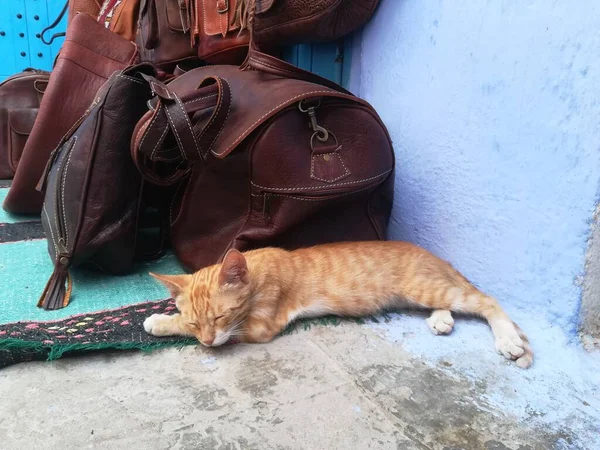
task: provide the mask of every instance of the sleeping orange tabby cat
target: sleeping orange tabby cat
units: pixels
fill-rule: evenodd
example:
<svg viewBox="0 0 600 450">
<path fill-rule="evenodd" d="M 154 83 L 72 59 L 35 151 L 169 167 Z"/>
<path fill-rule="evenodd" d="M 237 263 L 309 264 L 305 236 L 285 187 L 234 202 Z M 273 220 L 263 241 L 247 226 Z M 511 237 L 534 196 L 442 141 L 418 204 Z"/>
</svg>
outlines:
<svg viewBox="0 0 600 450">
<path fill-rule="evenodd" d="M 259 249 L 242 254 L 235 250 L 229 250 L 222 263 L 201 270 L 191 275 L 152 275 L 168 287 L 176 301 L 180 314 L 170 315 L 155 314 L 145 320 L 144 329 L 153 336 L 182 335 L 196 337 L 204 346 L 220 346 L 233 337 L 243 342 L 269 342 L 296 318 L 328 315 L 351 316 L 365 316 L 404 306 L 414 306 L 434 309 L 427 322 L 433 334 L 450 334 L 454 324 L 451 311 L 480 315 L 487 320 L 493 332 L 497 351 L 524 369 L 532 364 L 533 356 L 527 337 L 502 309 L 496 300 L 480 292 L 449 264 L 421 248 L 405 242 L 387 241 L 330 244 L 291 251 L 273 248 Z"/>
</svg>

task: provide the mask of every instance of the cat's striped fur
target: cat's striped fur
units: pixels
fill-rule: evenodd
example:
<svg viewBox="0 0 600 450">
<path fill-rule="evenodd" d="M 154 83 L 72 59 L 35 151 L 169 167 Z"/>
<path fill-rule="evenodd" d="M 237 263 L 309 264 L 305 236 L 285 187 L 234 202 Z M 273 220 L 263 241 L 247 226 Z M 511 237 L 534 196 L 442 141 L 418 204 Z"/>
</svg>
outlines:
<svg viewBox="0 0 600 450">
<path fill-rule="evenodd" d="M 403 242 L 390 241 L 386 242 L 359 242 L 330 244 L 292 251 L 270 248 L 251 251 L 244 254 L 231 250 L 222 263 L 203 269 L 191 275 L 153 275 L 169 288 L 176 299 L 180 313 L 173 316 L 153 315 L 144 324 L 146 331 L 157 336 L 180 334 L 194 336 L 206 346 L 218 346 L 233 338 L 246 342 L 268 342 L 280 333 L 290 322 L 299 317 L 333 315 L 357 317 L 376 314 L 381 311 L 413 306 L 434 310 L 426 322 L 434 334 L 448 334 L 454 322 L 450 311 L 478 315 L 487 320 L 494 334 L 497 351 L 524 369 L 532 364 L 533 354 L 526 336 L 503 310 L 495 299 L 481 292 L 448 263 L 417 246 Z"/>
</svg>

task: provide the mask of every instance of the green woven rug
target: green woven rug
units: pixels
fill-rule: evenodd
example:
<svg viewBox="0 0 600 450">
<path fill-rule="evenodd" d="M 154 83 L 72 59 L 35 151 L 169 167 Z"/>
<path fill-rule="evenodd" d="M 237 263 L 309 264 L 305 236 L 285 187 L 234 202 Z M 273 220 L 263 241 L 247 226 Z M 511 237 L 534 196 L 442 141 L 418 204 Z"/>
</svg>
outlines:
<svg viewBox="0 0 600 450">
<path fill-rule="evenodd" d="M 137 265 L 133 273 L 118 277 L 82 270 L 72 272 L 74 285 L 72 299 L 68 306 L 60 310 L 46 311 L 35 306 L 52 270 L 52 264 L 47 251 L 47 245 L 39 217 L 13 216 L 0 209 L 0 367 L 19 362 L 36 359 L 56 359 L 67 353 L 106 349 L 138 349 L 147 350 L 168 345 L 185 345 L 196 341 L 180 338 L 155 338 L 146 334 L 142 326 L 143 320 L 151 314 L 174 311 L 175 307 L 171 299 L 166 299 L 166 290 L 148 275 L 149 271 L 168 274 L 181 273 L 182 269 L 173 255 L 167 255 L 156 261 Z M 8 190 L 6 181 L 0 183 L 0 204 L 4 199 Z"/>
</svg>

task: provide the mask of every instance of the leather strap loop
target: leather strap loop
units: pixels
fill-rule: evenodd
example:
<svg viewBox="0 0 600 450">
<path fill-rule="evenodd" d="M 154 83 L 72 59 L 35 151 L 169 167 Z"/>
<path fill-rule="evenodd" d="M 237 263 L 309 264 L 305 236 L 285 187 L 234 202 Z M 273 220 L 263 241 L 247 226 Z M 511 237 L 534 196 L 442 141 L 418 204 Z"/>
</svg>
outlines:
<svg viewBox="0 0 600 450">
<path fill-rule="evenodd" d="M 219 77 L 207 77 L 200 83 L 200 87 L 210 80 L 214 80 L 217 87 L 217 100 L 215 108 L 211 117 L 207 123 L 198 134 L 199 147 L 202 149 L 203 158 L 205 159 L 224 126 L 231 109 L 231 90 L 227 81 Z"/>
</svg>

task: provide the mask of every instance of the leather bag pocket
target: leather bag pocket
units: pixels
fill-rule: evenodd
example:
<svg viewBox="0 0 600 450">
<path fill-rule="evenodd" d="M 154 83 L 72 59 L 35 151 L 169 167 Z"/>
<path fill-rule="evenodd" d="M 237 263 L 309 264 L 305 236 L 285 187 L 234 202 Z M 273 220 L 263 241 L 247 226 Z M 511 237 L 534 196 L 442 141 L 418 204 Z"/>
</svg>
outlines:
<svg viewBox="0 0 600 450">
<path fill-rule="evenodd" d="M 27 140 L 30 134 L 36 119 L 38 112 L 38 108 L 23 108 L 10 110 L 8 114 L 9 134 L 9 163 L 12 170 L 16 171 L 20 159 Z"/>
</svg>

